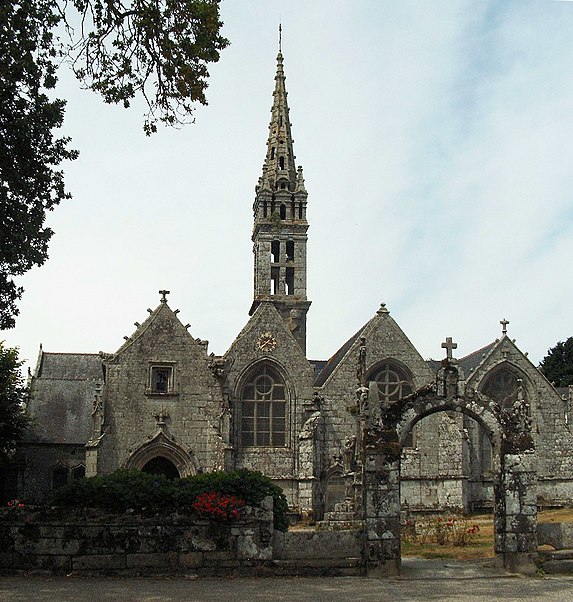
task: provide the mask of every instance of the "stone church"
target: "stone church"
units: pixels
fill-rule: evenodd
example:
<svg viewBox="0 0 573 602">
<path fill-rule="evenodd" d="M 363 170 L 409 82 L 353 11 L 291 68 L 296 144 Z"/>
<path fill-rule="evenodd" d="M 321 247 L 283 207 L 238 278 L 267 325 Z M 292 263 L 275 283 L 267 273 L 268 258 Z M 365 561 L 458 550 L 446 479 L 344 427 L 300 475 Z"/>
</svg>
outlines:
<svg viewBox="0 0 573 602">
<path fill-rule="evenodd" d="M 314 361 L 306 358 L 306 320 L 311 303 L 307 298 L 307 194 L 302 168 L 295 163 L 282 55 L 279 51 L 266 155 L 253 206 L 254 291 L 248 322 L 223 357 L 209 352 L 207 341 L 194 337 L 169 305 L 168 291 L 160 291 L 159 303 L 114 353 L 52 353 L 41 351 L 31 380 L 28 409 L 34 424 L 20 450 L 19 495 L 28 502 L 44 500 L 52 490 L 73 479 L 125 469 L 135 469 L 181 477 L 204 471 L 245 468 L 261 471 L 282 487 L 294 511 L 312 512 L 318 517 L 346 505 L 356 484 L 356 448 L 361 390 L 387 406 L 434 382 L 441 362 L 424 360 L 383 304 L 361 329 L 348 339 L 328 360 Z M 443 344 L 448 360 L 456 362 L 465 384 L 504 407 L 526 400 L 537 452 L 538 500 L 547 505 L 569 504 L 573 499 L 573 436 L 569 422 L 571 391 L 557 391 L 507 336 L 507 321 L 501 321 L 501 337 L 464 358 L 454 360 L 455 343 L 449 338 Z M 496 453 L 485 430 L 474 420 L 457 412 L 438 412 L 419 421 L 402 443 L 401 504 L 411 509 L 452 508 L 481 509 L 492 505 L 492 464 Z"/>
</svg>

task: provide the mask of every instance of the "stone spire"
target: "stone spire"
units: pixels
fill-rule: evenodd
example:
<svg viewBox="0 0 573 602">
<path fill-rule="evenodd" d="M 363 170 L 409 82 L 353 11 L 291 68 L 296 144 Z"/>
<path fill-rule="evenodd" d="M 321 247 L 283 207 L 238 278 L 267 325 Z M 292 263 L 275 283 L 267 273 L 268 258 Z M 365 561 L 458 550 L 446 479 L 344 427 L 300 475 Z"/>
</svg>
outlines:
<svg viewBox="0 0 573 602">
<path fill-rule="evenodd" d="M 295 159 L 287 99 L 282 53 L 280 49 L 277 58 L 277 68 L 275 78 L 275 86 L 273 94 L 273 104 L 271 110 L 271 120 L 269 126 L 269 135 L 267 143 L 267 150 L 263 168 L 263 175 L 261 179 L 261 186 L 274 191 L 282 189 L 294 192 L 301 181 L 303 182 L 302 173 L 298 177 L 295 163 Z"/>
<path fill-rule="evenodd" d="M 306 297 L 307 230 L 309 225 L 306 218 L 307 202 L 307 193 L 301 166 L 296 169 L 283 64 L 283 57 L 279 42 L 279 48 L 266 154 L 261 176 L 255 189 L 255 198 L 253 206 L 254 220 L 252 239 L 254 256 L 254 294 L 251 315 L 262 301 L 272 302 L 279 312 L 304 351 L 306 343 L 306 316 L 310 303 Z"/>
</svg>

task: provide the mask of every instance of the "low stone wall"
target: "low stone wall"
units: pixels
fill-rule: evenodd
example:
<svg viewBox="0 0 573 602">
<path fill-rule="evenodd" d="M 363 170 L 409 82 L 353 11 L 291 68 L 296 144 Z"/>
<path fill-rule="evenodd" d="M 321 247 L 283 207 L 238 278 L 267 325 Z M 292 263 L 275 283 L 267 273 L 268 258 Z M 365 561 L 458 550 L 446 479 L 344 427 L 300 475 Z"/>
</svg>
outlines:
<svg viewBox="0 0 573 602">
<path fill-rule="evenodd" d="M 274 558 L 285 560 L 344 559 L 353 558 L 358 559 L 362 558 L 363 535 L 361 530 L 328 531 L 301 530 L 284 532 L 275 531 L 273 539 Z"/>
<path fill-rule="evenodd" d="M 57 573 L 164 574 L 191 573 L 207 576 L 250 574 L 259 574 L 272 559 L 273 551 L 272 546 L 273 524 L 272 498 L 267 498 L 260 508 L 246 508 L 240 520 L 228 525 L 216 524 L 181 515 L 146 517 L 130 515 L 106 515 L 96 511 L 72 511 L 60 508 L 46 509 L 0 509 L 0 569 L 4 572 L 29 571 L 48 571 Z"/>
<path fill-rule="evenodd" d="M 540 523 L 537 525 L 538 545 L 551 545 L 555 550 L 569 549 L 573 549 L 573 523 Z"/>
<path fill-rule="evenodd" d="M 366 572 L 363 560 L 363 530 L 311 531 L 298 531 L 280 532 L 275 530 L 273 538 L 273 574 L 288 575 L 362 575 Z"/>
</svg>

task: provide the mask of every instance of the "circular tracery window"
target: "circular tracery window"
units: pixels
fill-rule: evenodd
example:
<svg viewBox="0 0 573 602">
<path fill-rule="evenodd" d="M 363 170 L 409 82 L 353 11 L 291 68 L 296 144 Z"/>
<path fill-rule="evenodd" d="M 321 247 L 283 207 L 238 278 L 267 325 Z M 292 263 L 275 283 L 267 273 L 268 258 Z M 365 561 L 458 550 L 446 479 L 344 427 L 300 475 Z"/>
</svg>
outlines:
<svg viewBox="0 0 573 602">
<path fill-rule="evenodd" d="M 373 376 L 368 380 L 373 380 L 377 382 L 380 396 L 382 401 L 389 402 L 393 402 L 414 392 L 411 380 L 405 370 L 396 365 L 391 362 L 385 362 L 376 369 Z"/>
</svg>

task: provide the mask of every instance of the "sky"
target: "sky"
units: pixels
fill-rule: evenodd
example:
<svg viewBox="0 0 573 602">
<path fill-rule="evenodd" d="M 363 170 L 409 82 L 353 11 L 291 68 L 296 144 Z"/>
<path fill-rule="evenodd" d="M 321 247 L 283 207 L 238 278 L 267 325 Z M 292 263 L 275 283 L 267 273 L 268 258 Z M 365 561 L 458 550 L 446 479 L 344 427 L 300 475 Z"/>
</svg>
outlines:
<svg viewBox="0 0 573 602">
<path fill-rule="evenodd" d="M 18 346 L 27 366 L 35 367 L 40 342 L 46 352 L 114 352 L 159 302 L 159 289 L 170 289 L 169 303 L 194 337 L 209 340 L 209 352 L 223 355 L 246 322 L 253 295 L 252 205 L 265 154 L 276 63 L 279 21 L 283 28 L 282 44 L 296 161 L 303 166 L 308 196 L 308 298 L 313 302 L 308 315 L 307 356 L 312 359 L 327 359 L 385 303 L 394 318 L 424 358 L 442 358 L 441 342 L 449 335 L 458 343 L 459 358 L 500 337 L 502 319 L 509 319 L 508 333 L 536 366 L 551 346 L 573 335 L 573 168 L 573 2 L 531 1 L 324 0 L 224 0 L 221 5 L 223 33 L 232 42 L 209 72 L 208 106 L 196 108 L 195 123 L 177 130 L 164 128 L 150 138 L 143 135 L 143 104 L 126 109 L 104 104 L 94 93 L 82 90 L 63 66 L 58 94 L 68 100 L 63 134 L 71 136 L 80 158 L 63 166 L 72 197 L 49 214 L 48 223 L 54 231 L 47 263 L 18 279 L 25 289 L 16 328 L 0 333 L 9 346 Z"/>
</svg>

